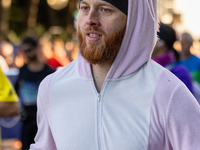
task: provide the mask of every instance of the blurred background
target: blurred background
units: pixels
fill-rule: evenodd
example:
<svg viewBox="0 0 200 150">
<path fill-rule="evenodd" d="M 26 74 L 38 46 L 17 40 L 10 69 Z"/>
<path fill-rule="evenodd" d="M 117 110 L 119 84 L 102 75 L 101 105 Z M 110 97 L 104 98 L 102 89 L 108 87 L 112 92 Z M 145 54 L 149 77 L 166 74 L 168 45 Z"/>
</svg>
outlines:
<svg viewBox="0 0 200 150">
<path fill-rule="evenodd" d="M 18 70 L 15 69 L 24 66 L 24 60 L 20 60 L 19 47 L 24 37 L 29 36 L 37 36 L 41 39 L 41 43 L 46 41 L 50 41 L 55 38 L 59 38 L 62 42 L 62 46 L 66 53 L 66 56 L 70 62 L 77 58 L 78 54 L 78 50 L 76 30 L 76 20 L 78 11 L 77 9 L 79 0 L 0 0 L 0 41 L 6 41 L 12 44 L 13 48 L 14 49 L 10 51 L 8 48 L 6 51 L 11 53 L 10 54 L 13 58 L 9 66 L 11 71 L 7 71 L 3 72 L 9 77 L 13 84 L 15 84 L 15 78 L 18 74 Z M 178 35 L 180 35 L 184 32 L 188 32 L 193 36 L 194 40 L 193 46 L 191 48 L 191 52 L 200 58 L 200 0 L 158 0 L 158 19 L 162 22 L 169 25 L 175 29 Z M 20 150 L 22 145 L 20 141 L 20 137 L 21 127 L 20 117 L 5 118 L 0 119 L 1 132 L 2 140 L 2 150 Z M 177 40 L 174 45 L 174 46 L 177 51 L 181 51 L 181 46 L 179 40 Z M 44 53 L 47 52 L 47 47 L 46 50 Z M 9 65 L 9 59 L 8 62 Z"/>
<path fill-rule="evenodd" d="M 187 32 L 191 34 L 194 39 L 193 47 L 191 48 L 191 52 L 199 57 L 200 55 L 200 42 L 199 44 L 200 36 L 200 18 L 199 20 L 200 12 L 200 1 L 198 0 L 189 0 L 191 1 L 185 0 L 158 0 L 158 17 L 161 22 L 171 25 L 176 31 L 177 33 L 177 35 L 184 33 L 182 32 Z M 179 41 L 178 41 L 174 43 L 176 50 L 181 51 L 181 49 Z"/>
<path fill-rule="evenodd" d="M 73 38 L 73 34 L 75 30 L 74 26 L 74 22 L 77 14 L 77 0 L 0 0 L 0 40 L 4 40 L 8 39 L 15 44 L 19 44 L 22 37 L 26 35 L 31 35 L 35 34 L 39 36 L 59 35 L 61 37 L 65 40 Z"/>
<path fill-rule="evenodd" d="M 78 0 L 0 0 L 0 40 L 8 40 L 14 44 L 20 44 L 22 38 L 27 35 L 34 35 L 43 36 L 49 38 L 52 36 L 57 36 L 61 37 L 65 41 L 76 40 L 75 33 L 76 32 L 75 25 L 78 9 L 77 11 L 77 6 Z M 195 40 L 200 40 L 200 21 L 199 17 L 200 11 L 199 4 L 200 6 L 200 0 L 158 0 L 158 16 L 159 20 L 166 24 L 170 24 L 176 31 L 180 33 L 184 32 L 188 32 L 192 35 Z"/>
<path fill-rule="evenodd" d="M 78 11 L 77 8 L 77 2 L 79 1 L 73 0 L 0 0 L 0 56 L 3 56 L 6 62 L 8 67 L 3 67 L 0 60 L 0 65 L 4 73 L 10 80 L 14 87 L 16 82 L 19 70 L 26 62 L 21 54 L 20 45 L 25 37 L 32 36 L 40 38 L 40 45 L 42 45 L 42 52 L 45 58 L 44 59 L 51 57 L 56 54 L 50 54 L 52 53 L 51 49 L 54 49 L 54 53 L 56 48 L 60 51 L 57 55 L 58 55 L 56 59 L 63 60 L 63 58 L 58 57 L 60 55 L 65 56 L 70 62 L 77 58 L 78 54 L 77 38 L 76 33 L 76 19 Z M 21 139 L 22 122 L 19 115 L 15 117 L 5 118 L 0 119 L 1 133 L 1 150 L 21 150 L 22 146 Z M 65 64 L 59 63 L 61 66 Z M 64 49 L 65 53 L 62 53 Z"/>
</svg>

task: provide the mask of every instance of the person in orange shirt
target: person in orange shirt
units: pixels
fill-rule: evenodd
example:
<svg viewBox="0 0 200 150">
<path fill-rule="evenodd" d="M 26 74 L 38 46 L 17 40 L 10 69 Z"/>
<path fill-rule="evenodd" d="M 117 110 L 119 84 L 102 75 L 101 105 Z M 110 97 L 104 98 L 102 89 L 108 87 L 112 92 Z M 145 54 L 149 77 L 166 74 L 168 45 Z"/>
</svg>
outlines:
<svg viewBox="0 0 200 150">
<path fill-rule="evenodd" d="M 53 68 L 56 69 L 59 67 L 61 67 L 65 66 L 70 63 L 69 59 L 67 58 L 67 54 L 64 48 L 64 41 L 63 43 L 62 39 L 56 38 L 58 39 L 54 39 L 52 43 L 53 55 L 53 57 L 47 61 L 47 64 Z"/>
</svg>

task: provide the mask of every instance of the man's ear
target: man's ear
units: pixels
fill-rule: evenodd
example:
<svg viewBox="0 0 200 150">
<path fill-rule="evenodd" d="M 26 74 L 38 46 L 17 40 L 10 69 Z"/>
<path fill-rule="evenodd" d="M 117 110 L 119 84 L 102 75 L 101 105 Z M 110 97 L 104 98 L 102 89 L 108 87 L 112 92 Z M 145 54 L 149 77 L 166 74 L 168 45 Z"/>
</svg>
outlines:
<svg viewBox="0 0 200 150">
<path fill-rule="evenodd" d="M 159 39 L 157 45 L 158 43 L 160 47 L 161 46 L 162 48 L 162 46 L 166 46 L 165 42 L 161 39 Z"/>
<path fill-rule="evenodd" d="M 168 51 L 168 47 L 164 41 L 162 40 L 160 44 L 160 50 L 161 48 L 163 52 L 167 52 Z"/>
</svg>

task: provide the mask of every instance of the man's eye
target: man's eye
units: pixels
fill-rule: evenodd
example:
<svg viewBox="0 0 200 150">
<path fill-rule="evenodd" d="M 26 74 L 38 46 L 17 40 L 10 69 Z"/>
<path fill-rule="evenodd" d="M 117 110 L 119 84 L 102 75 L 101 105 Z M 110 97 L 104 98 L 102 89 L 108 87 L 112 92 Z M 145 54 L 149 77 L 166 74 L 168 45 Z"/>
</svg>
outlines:
<svg viewBox="0 0 200 150">
<path fill-rule="evenodd" d="M 82 6 L 81 9 L 81 10 L 86 11 L 90 10 L 88 9 L 90 8 L 86 6 Z"/>
<path fill-rule="evenodd" d="M 101 8 L 101 11 L 106 13 L 110 13 L 112 11 L 109 9 L 105 8 Z"/>
</svg>

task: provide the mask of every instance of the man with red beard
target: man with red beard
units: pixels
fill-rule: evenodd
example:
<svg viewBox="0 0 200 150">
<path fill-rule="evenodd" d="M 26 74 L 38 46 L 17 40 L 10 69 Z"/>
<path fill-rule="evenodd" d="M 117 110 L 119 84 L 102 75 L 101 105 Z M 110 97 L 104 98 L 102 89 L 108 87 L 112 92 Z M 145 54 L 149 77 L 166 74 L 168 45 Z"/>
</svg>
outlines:
<svg viewBox="0 0 200 150">
<path fill-rule="evenodd" d="M 35 138 L 35 143 L 30 146 L 30 150 L 132 150 L 167 150 L 171 149 L 178 150 L 187 150 L 200 149 L 199 141 L 200 137 L 200 108 L 197 102 L 185 85 L 170 72 L 149 58 L 157 41 L 157 0 L 80 0 L 78 19 L 78 31 L 80 50 L 79 58 L 65 67 L 46 77 L 40 85 L 37 102 L 38 110 L 37 116 L 38 130 L 37 134 Z"/>
</svg>

